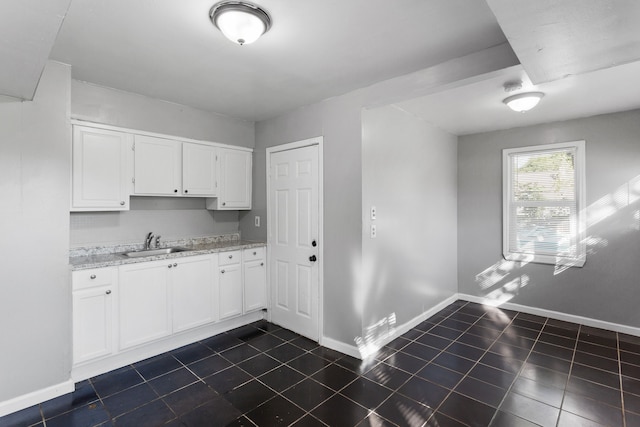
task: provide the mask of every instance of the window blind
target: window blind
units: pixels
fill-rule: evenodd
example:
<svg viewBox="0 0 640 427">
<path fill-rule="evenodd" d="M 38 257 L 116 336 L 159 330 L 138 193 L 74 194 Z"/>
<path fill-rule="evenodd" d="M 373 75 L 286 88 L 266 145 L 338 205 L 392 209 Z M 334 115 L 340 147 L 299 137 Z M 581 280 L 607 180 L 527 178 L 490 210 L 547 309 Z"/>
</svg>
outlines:
<svg viewBox="0 0 640 427">
<path fill-rule="evenodd" d="M 556 257 L 575 259 L 583 256 L 580 238 L 579 204 L 580 200 L 577 146 L 564 146 L 545 149 L 532 147 L 530 151 L 522 149 L 506 150 L 506 166 L 505 196 L 507 203 L 505 207 L 505 254 L 515 254 L 532 255 L 540 260 L 554 262 Z"/>
</svg>

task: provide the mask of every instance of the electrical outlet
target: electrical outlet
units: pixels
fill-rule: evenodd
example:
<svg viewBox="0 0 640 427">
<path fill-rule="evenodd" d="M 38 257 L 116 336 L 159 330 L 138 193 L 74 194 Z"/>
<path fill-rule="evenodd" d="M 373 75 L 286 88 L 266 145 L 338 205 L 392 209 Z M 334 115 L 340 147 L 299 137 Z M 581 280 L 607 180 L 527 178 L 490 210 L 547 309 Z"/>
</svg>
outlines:
<svg viewBox="0 0 640 427">
<path fill-rule="evenodd" d="M 370 238 L 376 238 L 377 234 L 377 229 L 375 224 L 372 224 L 370 227 Z"/>
<path fill-rule="evenodd" d="M 376 208 L 375 206 L 371 206 L 370 211 L 370 218 L 371 220 L 375 220 L 376 218 Z"/>
<path fill-rule="evenodd" d="M 260 227 L 260 216 L 255 216 L 254 220 L 255 226 L 256 227 Z"/>
</svg>

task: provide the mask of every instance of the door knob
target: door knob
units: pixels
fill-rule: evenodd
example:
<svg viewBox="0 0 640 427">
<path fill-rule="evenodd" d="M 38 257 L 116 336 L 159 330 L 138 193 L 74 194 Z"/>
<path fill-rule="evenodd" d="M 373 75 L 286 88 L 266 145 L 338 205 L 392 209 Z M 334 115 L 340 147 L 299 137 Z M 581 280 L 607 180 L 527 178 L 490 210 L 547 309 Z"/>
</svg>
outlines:
<svg viewBox="0 0 640 427">
<path fill-rule="evenodd" d="M 317 261 L 317 259 L 316 255 L 313 255 L 309 257 L 309 261 L 313 262 Z"/>
<path fill-rule="evenodd" d="M 316 240 L 313 240 L 311 244 L 314 248 L 315 246 L 316 248 L 317 244 Z"/>
</svg>

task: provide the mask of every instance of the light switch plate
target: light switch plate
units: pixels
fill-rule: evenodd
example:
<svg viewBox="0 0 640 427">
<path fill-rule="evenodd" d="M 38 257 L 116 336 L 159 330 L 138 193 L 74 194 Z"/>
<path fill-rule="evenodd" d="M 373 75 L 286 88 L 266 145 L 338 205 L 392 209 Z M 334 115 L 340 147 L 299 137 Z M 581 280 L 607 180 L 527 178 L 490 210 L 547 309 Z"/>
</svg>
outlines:
<svg viewBox="0 0 640 427">
<path fill-rule="evenodd" d="M 260 227 L 260 216 L 255 216 L 254 220 L 255 226 L 256 227 Z"/>
</svg>

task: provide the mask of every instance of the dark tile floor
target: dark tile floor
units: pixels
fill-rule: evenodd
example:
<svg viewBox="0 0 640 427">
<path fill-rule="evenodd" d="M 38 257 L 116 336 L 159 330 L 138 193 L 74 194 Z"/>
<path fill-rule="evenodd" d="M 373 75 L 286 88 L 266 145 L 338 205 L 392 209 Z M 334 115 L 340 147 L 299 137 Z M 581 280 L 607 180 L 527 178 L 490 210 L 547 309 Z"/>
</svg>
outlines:
<svg viewBox="0 0 640 427">
<path fill-rule="evenodd" d="M 0 426 L 171 426 L 267 426 L 284 425 L 307 426 L 497 426 L 640 426 L 640 338 L 565 322 L 458 301 L 381 349 L 373 361 L 363 362 L 322 347 L 285 329 L 261 321 L 80 383 L 75 392 L 0 419 Z"/>
</svg>

